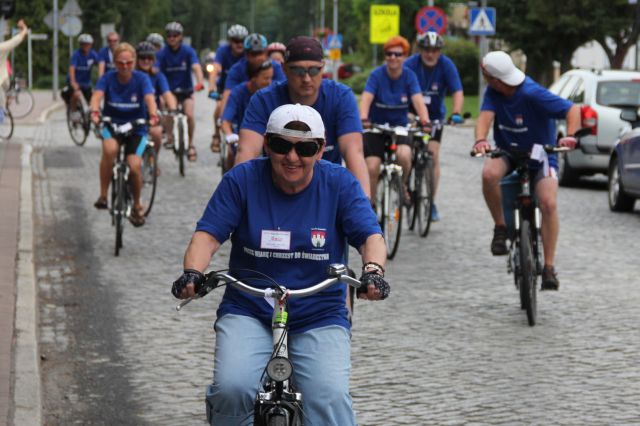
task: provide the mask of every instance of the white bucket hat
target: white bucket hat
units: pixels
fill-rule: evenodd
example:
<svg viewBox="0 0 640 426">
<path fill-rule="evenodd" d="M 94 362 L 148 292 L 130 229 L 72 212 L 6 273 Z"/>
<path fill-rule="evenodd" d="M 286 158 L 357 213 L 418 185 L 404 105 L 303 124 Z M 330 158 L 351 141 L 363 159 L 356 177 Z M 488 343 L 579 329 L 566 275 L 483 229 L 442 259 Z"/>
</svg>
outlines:
<svg viewBox="0 0 640 426">
<path fill-rule="evenodd" d="M 488 74 L 510 86 L 518 86 L 525 80 L 525 74 L 515 66 L 510 56 L 505 51 L 495 51 L 489 53 L 483 58 L 482 63 L 484 69 Z"/>
<path fill-rule="evenodd" d="M 309 106 L 298 104 L 286 104 L 275 109 L 270 116 L 267 125 L 266 134 L 275 134 L 293 137 L 312 139 L 325 139 L 325 128 L 321 116 L 316 110 Z M 310 131 L 303 131 L 287 129 L 284 126 L 294 121 L 303 122 L 309 126 Z"/>
</svg>

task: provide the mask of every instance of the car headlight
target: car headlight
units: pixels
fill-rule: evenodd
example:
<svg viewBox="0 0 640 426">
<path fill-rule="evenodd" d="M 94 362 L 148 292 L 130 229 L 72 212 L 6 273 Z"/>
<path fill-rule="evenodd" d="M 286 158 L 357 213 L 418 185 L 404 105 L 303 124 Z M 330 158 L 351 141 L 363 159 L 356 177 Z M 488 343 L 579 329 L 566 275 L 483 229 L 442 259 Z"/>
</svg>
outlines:
<svg viewBox="0 0 640 426">
<path fill-rule="evenodd" d="M 293 370 L 292 364 L 287 358 L 281 357 L 273 357 L 267 365 L 267 375 L 273 380 L 277 382 L 282 382 L 287 380 L 291 377 Z"/>
<path fill-rule="evenodd" d="M 206 70 L 209 74 L 210 73 L 214 70 L 214 65 L 211 63 L 207 64 L 206 65 Z"/>
</svg>

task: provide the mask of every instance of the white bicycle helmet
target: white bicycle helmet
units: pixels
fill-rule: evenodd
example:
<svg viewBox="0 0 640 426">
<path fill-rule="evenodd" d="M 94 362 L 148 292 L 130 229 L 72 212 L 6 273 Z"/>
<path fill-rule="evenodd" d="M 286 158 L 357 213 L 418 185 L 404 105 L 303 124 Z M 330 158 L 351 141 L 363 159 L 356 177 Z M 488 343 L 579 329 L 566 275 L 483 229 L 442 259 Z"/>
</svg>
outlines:
<svg viewBox="0 0 640 426">
<path fill-rule="evenodd" d="M 267 48 L 268 53 L 275 52 L 281 52 L 284 54 L 286 51 L 286 46 L 282 43 L 278 42 L 274 42 L 270 44 L 269 44 Z"/>
<path fill-rule="evenodd" d="M 94 41 L 92 36 L 90 34 L 84 33 L 82 34 L 80 34 L 78 38 L 78 42 L 81 44 L 93 44 Z"/>
<path fill-rule="evenodd" d="M 227 34 L 229 39 L 243 40 L 247 37 L 248 33 L 248 32 L 247 28 L 241 25 L 237 24 L 231 26 L 228 30 Z"/>
<path fill-rule="evenodd" d="M 165 31 L 168 32 L 172 32 L 182 34 L 184 30 L 183 31 L 183 26 L 178 22 L 174 21 L 169 23 L 165 26 Z"/>
<path fill-rule="evenodd" d="M 146 41 L 152 43 L 156 48 L 160 48 L 164 46 L 164 40 L 163 36 L 157 33 L 152 33 L 147 36 Z"/>
<path fill-rule="evenodd" d="M 436 32 L 430 31 L 417 35 L 417 45 L 422 48 L 434 48 L 441 49 L 444 45 L 444 39 Z"/>
</svg>

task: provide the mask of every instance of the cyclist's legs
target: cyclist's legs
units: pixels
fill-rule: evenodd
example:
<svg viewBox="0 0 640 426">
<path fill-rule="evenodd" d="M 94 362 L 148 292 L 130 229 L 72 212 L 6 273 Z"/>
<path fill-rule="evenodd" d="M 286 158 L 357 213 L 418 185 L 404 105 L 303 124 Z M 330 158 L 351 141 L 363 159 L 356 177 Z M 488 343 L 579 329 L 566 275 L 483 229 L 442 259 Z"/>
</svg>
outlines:
<svg viewBox="0 0 640 426">
<path fill-rule="evenodd" d="M 149 128 L 149 136 L 153 142 L 154 144 L 154 148 L 156 152 L 156 154 L 159 154 L 160 149 L 161 145 L 162 135 L 163 130 L 161 125 L 157 125 Z"/>
<path fill-rule="evenodd" d="M 411 155 L 412 153 L 409 138 L 399 138 L 396 152 L 397 158 L 397 163 L 401 166 L 403 174 L 403 181 L 405 185 L 407 184 L 409 177 L 411 169 Z"/>
<path fill-rule="evenodd" d="M 142 207 L 140 200 L 140 196 L 142 185 L 142 175 L 141 171 L 142 155 L 147 144 L 147 136 L 134 135 L 129 137 L 126 142 L 125 153 L 130 170 L 130 175 L 129 180 L 131 183 L 132 194 L 134 203 L 133 208 L 139 211 Z"/>
<path fill-rule="evenodd" d="M 193 146 L 193 139 L 195 126 L 194 109 L 194 101 L 193 97 L 188 97 L 183 102 L 183 111 L 186 116 L 188 121 L 189 133 L 189 147 Z"/>
<path fill-rule="evenodd" d="M 502 157 L 500 158 L 487 158 L 484 164 L 482 174 L 482 187 L 485 200 L 494 222 L 498 226 L 505 226 L 505 221 L 502 206 L 502 199 L 500 183 L 501 179 L 506 175 L 510 167 L 507 161 Z"/>
<path fill-rule="evenodd" d="M 557 209 L 557 202 L 558 182 L 554 172 L 552 176 L 540 178 L 535 185 L 535 192 L 538 199 L 542 217 L 541 231 L 542 243 L 544 250 L 544 264 L 550 266 L 554 265 L 554 261 L 559 230 L 559 221 Z"/>
<path fill-rule="evenodd" d="M 254 401 L 259 388 L 259 383 L 263 370 L 270 358 L 272 347 L 272 331 L 256 319 L 241 315 L 227 314 L 217 319 L 214 327 L 216 334 L 213 383 L 207 387 L 206 396 L 207 405 L 211 415 L 210 424 L 218 426 L 249 426 L 253 424 L 253 415 Z"/>
<path fill-rule="evenodd" d="M 355 415 L 352 408 L 352 401 L 349 392 L 349 381 L 351 364 L 350 355 L 350 332 L 341 326 L 334 325 L 314 329 L 306 332 L 289 336 L 289 346 L 291 360 L 294 366 L 294 382 L 298 390 L 303 394 L 305 418 L 309 419 L 309 425 L 355 425 Z"/>
<path fill-rule="evenodd" d="M 440 151 L 441 144 L 443 131 L 442 126 L 435 131 L 435 133 L 430 140 L 427 147 L 428 151 L 432 154 L 434 168 L 433 171 L 433 199 L 435 199 L 439 183 L 440 175 L 440 165 L 439 161 Z"/>
<path fill-rule="evenodd" d="M 119 147 L 118 143 L 113 137 L 105 137 L 102 141 L 102 154 L 100 162 L 100 198 L 106 199 L 110 182 L 112 178 L 113 170 L 113 164 L 117 156 Z"/>
<path fill-rule="evenodd" d="M 376 192 L 380 171 L 380 167 L 384 154 L 384 136 L 379 134 L 366 133 L 363 135 L 364 155 L 369 175 L 372 204 L 376 202 Z"/>
</svg>

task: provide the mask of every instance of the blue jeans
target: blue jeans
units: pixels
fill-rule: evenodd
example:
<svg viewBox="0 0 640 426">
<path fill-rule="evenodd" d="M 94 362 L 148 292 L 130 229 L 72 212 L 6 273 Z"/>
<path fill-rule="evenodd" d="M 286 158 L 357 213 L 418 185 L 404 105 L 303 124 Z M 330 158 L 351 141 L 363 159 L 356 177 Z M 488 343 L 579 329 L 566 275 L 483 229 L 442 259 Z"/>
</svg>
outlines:
<svg viewBox="0 0 640 426">
<path fill-rule="evenodd" d="M 217 426 L 253 425 L 253 409 L 261 375 L 270 357 L 272 350 L 272 331 L 257 320 L 247 316 L 228 314 L 218 319 L 215 324 L 216 340 L 213 383 L 207 387 L 206 399 L 211 415 L 211 424 Z M 303 403 L 305 426 L 324 425 L 356 425 L 349 392 L 350 360 L 350 332 L 341 326 L 328 326 L 289 336 L 289 356 L 294 368 L 293 382 L 297 391 L 303 393 Z"/>
</svg>

